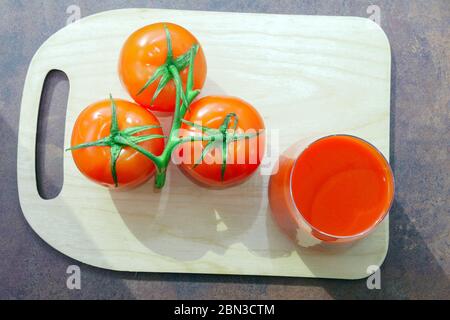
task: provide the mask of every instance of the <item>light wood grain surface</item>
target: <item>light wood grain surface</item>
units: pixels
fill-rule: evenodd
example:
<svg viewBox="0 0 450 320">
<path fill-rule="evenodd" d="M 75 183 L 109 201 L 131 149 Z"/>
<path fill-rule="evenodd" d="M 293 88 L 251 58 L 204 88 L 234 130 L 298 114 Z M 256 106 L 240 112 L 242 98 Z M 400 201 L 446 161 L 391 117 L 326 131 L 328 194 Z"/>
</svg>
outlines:
<svg viewBox="0 0 450 320">
<path fill-rule="evenodd" d="M 387 156 L 389 144 L 390 50 L 388 41 L 382 30 L 370 20 L 350 17 L 320 17 L 130 9 L 106 12 L 89 17 L 63 29 L 50 38 L 38 51 L 32 61 L 27 75 L 21 109 L 18 151 L 18 184 L 21 207 L 28 222 L 43 239 L 59 251 L 82 262 L 107 269 L 131 271 L 241 274 L 317 277 L 352 279 L 364 277 L 368 266 L 381 264 L 387 252 L 388 240 L 388 224 L 387 220 L 367 239 L 346 250 L 320 252 L 296 248 L 279 231 L 268 213 L 267 192 L 268 176 L 260 173 L 243 185 L 222 191 L 204 189 L 194 185 L 173 167 L 169 172 L 167 187 L 161 193 L 154 193 L 151 183 L 131 192 L 111 192 L 87 181 L 77 170 L 69 153 L 64 157 L 64 183 L 62 191 L 54 200 L 42 200 L 37 192 L 35 172 L 35 143 L 38 108 L 43 81 L 49 70 L 61 69 L 69 76 L 70 88 L 66 124 L 65 141 L 68 146 L 73 124 L 79 112 L 89 103 L 106 98 L 110 91 L 115 97 L 128 98 L 117 77 L 117 58 L 122 43 L 131 32 L 146 24 L 159 21 L 170 21 L 183 25 L 194 33 L 203 45 L 209 66 L 208 80 L 203 94 L 227 94 L 241 97 L 250 102 L 260 111 L 269 129 L 279 130 L 279 152 L 302 137 L 334 133 L 347 133 L 359 136 L 373 143 Z M 276 158 L 272 151 L 268 159 Z"/>
</svg>

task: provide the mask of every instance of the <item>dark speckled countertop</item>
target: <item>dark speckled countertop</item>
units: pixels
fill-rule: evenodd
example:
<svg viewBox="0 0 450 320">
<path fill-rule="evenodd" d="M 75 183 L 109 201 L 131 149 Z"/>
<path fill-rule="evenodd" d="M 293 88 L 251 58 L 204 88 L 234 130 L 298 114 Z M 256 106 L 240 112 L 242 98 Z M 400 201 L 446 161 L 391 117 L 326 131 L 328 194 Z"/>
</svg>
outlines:
<svg viewBox="0 0 450 320">
<path fill-rule="evenodd" d="M 382 298 L 405 299 L 427 298 L 450 299 L 450 205 L 449 201 L 450 173 L 449 145 L 450 77 L 450 1 L 446 0 L 333 0 L 298 1 L 294 0 L 260 1 L 231 0 L 103 1 L 62 0 L 58 1 L 29 1 L 3 0 L 0 4 L 2 15 L 0 22 L 0 135 L 2 143 L 0 158 L 0 298 L 40 298 L 77 299 L 81 298 L 216 299 L 301 299 Z M 82 290 L 70 290 L 66 288 L 67 267 L 77 262 L 55 251 L 36 235 L 26 223 L 19 204 L 16 178 L 17 136 L 21 95 L 28 65 L 34 53 L 49 36 L 64 26 L 73 13 L 73 5 L 79 6 L 82 17 L 114 8 L 143 7 L 201 10 L 322 15 L 346 15 L 368 17 L 379 12 L 380 24 L 389 37 L 392 49 L 391 142 L 390 159 L 396 179 L 396 200 L 391 211 L 389 252 L 381 271 L 381 290 L 367 290 L 366 280 L 350 281 L 291 278 L 170 274 L 119 273 L 81 265 Z M 62 174 L 52 168 L 62 158 L 61 139 L 62 125 L 52 117 L 51 134 L 39 140 L 39 150 L 46 153 L 38 167 L 44 174 L 41 184 L 48 194 L 55 193 Z M 68 84 L 57 76 L 52 80 L 60 89 Z M 48 113 L 60 102 L 56 93 Z M 49 126 L 44 110 L 43 126 Z"/>
</svg>

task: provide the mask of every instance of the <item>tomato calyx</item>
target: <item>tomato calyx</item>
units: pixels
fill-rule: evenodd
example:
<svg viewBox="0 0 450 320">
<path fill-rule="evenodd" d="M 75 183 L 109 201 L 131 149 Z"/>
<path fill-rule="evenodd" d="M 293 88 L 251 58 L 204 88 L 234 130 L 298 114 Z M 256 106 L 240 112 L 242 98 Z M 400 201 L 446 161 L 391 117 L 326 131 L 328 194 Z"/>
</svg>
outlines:
<svg viewBox="0 0 450 320">
<path fill-rule="evenodd" d="M 229 144 L 236 141 L 249 139 L 260 136 L 261 132 L 237 134 L 236 131 L 238 127 L 239 119 L 235 113 L 228 113 L 219 128 L 217 129 L 207 127 L 183 119 L 182 122 L 191 127 L 201 130 L 203 139 L 201 141 L 209 141 L 204 147 L 200 156 L 194 163 L 193 168 L 196 168 L 204 159 L 208 152 L 215 148 L 220 148 L 222 155 L 221 176 L 221 180 L 224 181 L 225 174 L 227 166 L 227 157 Z"/>
<path fill-rule="evenodd" d="M 101 146 L 110 147 L 111 159 L 111 172 L 115 187 L 118 187 L 118 180 L 116 166 L 117 161 L 123 148 L 127 146 L 132 148 L 146 156 L 156 163 L 158 158 L 138 144 L 142 142 L 154 139 L 167 138 L 163 135 L 153 134 L 137 136 L 135 134 L 152 129 L 161 128 L 161 126 L 155 125 L 149 125 L 132 127 L 121 130 L 118 125 L 117 114 L 117 106 L 111 94 L 110 96 L 111 104 L 111 120 L 110 135 L 96 141 L 80 144 L 67 149 L 65 151 L 71 151 L 91 147 L 97 147 Z"/>
<path fill-rule="evenodd" d="M 149 105 L 152 105 L 158 96 L 165 87 L 169 82 L 170 80 L 174 79 L 174 74 L 172 69 L 176 68 L 177 74 L 185 69 L 191 64 L 191 57 L 196 55 L 198 51 L 200 46 L 197 44 L 195 44 L 184 54 L 175 59 L 173 56 L 172 41 L 170 32 L 165 24 L 164 27 L 167 43 L 167 55 L 165 63 L 157 68 L 153 74 L 147 81 L 137 94 L 138 96 L 144 92 L 148 87 L 158 79 L 160 79 L 156 90 Z M 194 91 L 198 91 L 197 96 L 200 91 L 196 90 Z"/>
</svg>

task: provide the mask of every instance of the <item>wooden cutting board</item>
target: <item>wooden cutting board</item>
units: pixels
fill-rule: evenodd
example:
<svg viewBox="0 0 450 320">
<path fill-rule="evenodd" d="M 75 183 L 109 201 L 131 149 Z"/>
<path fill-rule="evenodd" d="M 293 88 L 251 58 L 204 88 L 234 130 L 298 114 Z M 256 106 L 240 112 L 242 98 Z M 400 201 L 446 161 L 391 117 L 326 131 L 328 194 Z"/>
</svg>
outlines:
<svg viewBox="0 0 450 320">
<path fill-rule="evenodd" d="M 391 56 L 388 39 L 378 25 L 364 18 L 230 13 L 141 9 L 128 9 L 105 12 L 88 17 L 64 28 L 49 38 L 36 53 L 28 70 L 21 107 L 18 153 L 18 182 L 20 201 L 25 218 L 36 232 L 55 249 L 86 264 L 108 269 L 127 271 L 262 275 L 355 279 L 365 277 L 369 266 L 382 264 L 388 249 L 388 220 L 381 224 L 370 237 L 348 249 L 318 251 L 296 248 L 278 229 L 271 217 L 267 200 L 268 171 L 280 152 L 301 138 L 332 133 L 354 134 L 368 140 L 389 157 L 390 71 Z M 204 48 L 208 63 L 208 79 L 203 94 L 225 94 L 238 96 L 252 103 L 262 115 L 269 130 L 279 130 L 270 135 L 267 162 L 252 179 L 240 186 L 220 191 L 201 188 L 189 181 L 174 166 L 170 169 L 166 188 L 161 192 L 153 192 L 153 181 L 136 190 L 125 192 L 111 192 L 88 181 L 77 171 L 69 152 L 64 155 L 64 183 L 61 193 L 52 200 L 43 200 L 37 192 L 35 162 L 36 133 L 39 103 L 44 79 L 50 70 L 59 69 L 66 73 L 70 81 L 64 146 L 69 145 L 73 124 L 80 111 L 92 102 L 107 98 L 110 92 L 117 98 L 129 98 L 120 83 L 117 73 L 117 64 L 120 48 L 129 34 L 144 25 L 161 21 L 170 21 L 184 26 L 195 34 Z M 162 120 L 168 126 L 170 118 Z"/>
</svg>

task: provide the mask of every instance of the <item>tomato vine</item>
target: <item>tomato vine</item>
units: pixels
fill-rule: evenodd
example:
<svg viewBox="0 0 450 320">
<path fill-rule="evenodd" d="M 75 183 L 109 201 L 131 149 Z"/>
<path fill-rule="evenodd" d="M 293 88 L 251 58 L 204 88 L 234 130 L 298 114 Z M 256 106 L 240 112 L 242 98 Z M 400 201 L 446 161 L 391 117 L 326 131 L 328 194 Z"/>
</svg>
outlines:
<svg viewBox="0 0 450 320">
<path fill-rule="evenodd" d="M 112 96 L 110 95 L 112 113 L 111 120 L 110 135 L 100 140 L 81 144 L 66 150 L 75 150 L 88 147 L 105 146 L 110 147 L 111 157 L 111 172 L 116 188 L 118 184 L 116 169 L 116 162 L 123 148 L 129 146 L 147 157 L 156 165 L 155 187 L 159 189 L 165 185 L 167 171 L 173 151 L 180 145 L 184 143 L 198 141 L 207 142 L 203 149 L 199 159 L 195 160 L 194 167 L 201 163 L 208 152 L 215 148 L 219 148 L 222 153 L 222 164 L 221 177 L 223 181 L 227 165 L 227 158 L 229 143 L 258 136 L 261 132 L 248 134 L 236 132 L 239 121 L 238 116 L 232 112 L 227 115 L 218 129 L 207 127 L 187 121 L 184 117 L 191 104 L 199 94 L 201 90 L 194 90 L 194 60 L 199 49 L 199 45 L 195 44 L 184 54 L 177 58 L 173 58 L 172 41 L 168 28 L 164 26 L 167 44 L 167 55 L 165 63 L 159 67 L 140 90 L 138 95 L 145 91 L 153 83 L 159 79 L 158 86 L 152 98 L 152 103 L 168 83 L 173 80 L 176 90 L 175 109 L 170 134 L 166 136 L 153 134 L 137 136 L 134 135 L 160 126 L 145 126 L 133 127 L 122 130 L 118 127 L 117 116 L 117 106 Z M 167 138 L 167 142 L 161 155 L 155 155 L 140 146 L 139 143 L 149 140 Z M 201 135 L 185 137 L 180 137 L 179 131 L 183 123 L 199 130 Z M 183 84 L 179 73 L 189 67 L 185 92 L 183 88 Z"/>
</svg>

